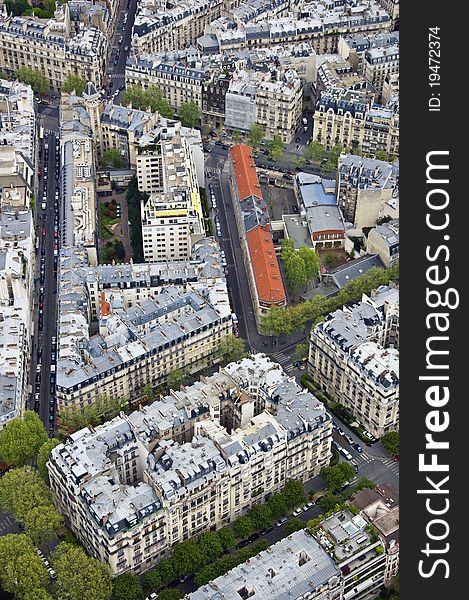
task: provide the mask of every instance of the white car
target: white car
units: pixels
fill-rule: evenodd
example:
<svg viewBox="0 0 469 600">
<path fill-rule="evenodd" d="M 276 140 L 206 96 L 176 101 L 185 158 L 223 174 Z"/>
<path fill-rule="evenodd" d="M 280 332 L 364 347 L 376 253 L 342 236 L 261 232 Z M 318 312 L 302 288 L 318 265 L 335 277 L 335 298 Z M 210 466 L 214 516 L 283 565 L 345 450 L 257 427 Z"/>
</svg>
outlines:
<svg viewBox="0 0 469 600">
<path fill-rule="evenodd" d="M 344 436 L 345 438 L 349 444 L 353 445 L 354 442 L 350 435 L 346 435 Z"/>
<path fill-rule="evenodd" d="M 303 508 L 299 508 L 297 509 L 292 513 L 294 517 L 296 517 L 302 513 L 303 512 Z"/>
<path fill-rule="evenodd" d="M 340 451 L 343 456 L 348 460 L 352 460 L 353 457 L 352 456 L 346 449 L 342 448 L 341 447 Z"/>
</svg>

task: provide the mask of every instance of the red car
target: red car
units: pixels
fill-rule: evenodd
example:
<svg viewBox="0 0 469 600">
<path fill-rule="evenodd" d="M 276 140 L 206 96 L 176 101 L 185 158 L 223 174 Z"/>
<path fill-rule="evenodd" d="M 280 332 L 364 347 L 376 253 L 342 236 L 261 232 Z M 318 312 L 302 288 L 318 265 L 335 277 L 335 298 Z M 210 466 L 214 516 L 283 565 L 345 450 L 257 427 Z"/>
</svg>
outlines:
<svg viewBox="0 0 469 600">
<path fill-rule="evenodd" d="M 42 236 L 46 236 L 46 232 L 45 228 L 42 228 Z"/>
<path fill-rule="evenodd" d="M 396 462 L 400 460 L 400 455 L 394 455 L 392 458 L 393 461 Z"/>
<path fill-rule="evenodd" d="M 58 233 L 56 230 L 54 233 L 54 238 L 58 238 Z"/>
</svg>

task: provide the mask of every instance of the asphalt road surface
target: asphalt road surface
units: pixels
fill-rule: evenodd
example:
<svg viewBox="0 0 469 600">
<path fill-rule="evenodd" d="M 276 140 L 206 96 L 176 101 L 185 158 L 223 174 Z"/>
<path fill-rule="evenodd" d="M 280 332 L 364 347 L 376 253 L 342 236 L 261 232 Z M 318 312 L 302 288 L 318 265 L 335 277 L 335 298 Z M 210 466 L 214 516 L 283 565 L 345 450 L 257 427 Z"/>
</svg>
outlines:
<svg viewBox="0 0 469 600">
<path fill-rule="evenodd" d="M 29 408 L 37 411 L 50 436 L 54 434 L 55 414 L 55 377 L 51 372 L 52 356 L 52 337 L 57 335 L 56 305 L 57 273 L 56 268 L 58 257 L 54 257 L 54 245 L 58 248 L 60 232 L 55 232 L 55 227 L 60 228 L 60 218 L 54 206 L 58 189 L 58 163 L 56 163 L 56 133 L 46 132 L 47 138 L 41 140 L 40 156 L 42 173 L 36 205 L 36 234 L 39 246 L 36 257 L 36 265 L 34 299 L 35 306 L 34 319 L 33 353 L 31 363 L 31 380 L 33 392 Z M 36 399 L 39 392 L 39 407 Z M 46 208 L 41 207 L 45 200 Z"/>
</svg>

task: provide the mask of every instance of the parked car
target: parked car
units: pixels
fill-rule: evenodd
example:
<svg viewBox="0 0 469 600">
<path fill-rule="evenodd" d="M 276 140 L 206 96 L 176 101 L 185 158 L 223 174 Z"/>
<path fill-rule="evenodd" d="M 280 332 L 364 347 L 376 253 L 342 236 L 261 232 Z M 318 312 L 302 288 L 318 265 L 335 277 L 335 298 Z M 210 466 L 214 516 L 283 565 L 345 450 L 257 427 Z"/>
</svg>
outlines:
<svg viewBox="0 0 469 600">
<path fill-rule="evenodd" d="M 346 434 L 345 436 L 344 436 L 348 443 L 352 445 L 354 444 L 353 438 L 350 436 Z"/>
<path fill-rule="evenodd" d="M 239 549 L 240 549 L 247 546 L 250 543 L 248 539 L 244 539 L 246 540 L 242 540 L 237 544 L 236 548 Z"/>
<path fill-rule="evenodd" d="M 261 530 L 260 534 L 263 536 L 269 533 L 274 530 L 274 527 L 272 526 L 270 526 L 266 528 L 262 530 Z"/>
<path fill-rule="evenodd" d="M 279 527 L 280 527 L 286 523 L 287 522 L 287 518 L 286 517 L 282 517 L 279 521 L 276 522 L 276 526 Z"/>
<path fill-rule="evenodd" d="M 339 435 L 344 436 L 345 434 L 345 432 L 340 428 L 338 428 L 337 431 Z"/>
<path fill-rule="evenodd" d="M 353 446 L 357 452 L 361 453 L 363 452 L 363 448 L 358 443 L 354 443 Z"/>
<path fill-rule="evenodd" d="M 248 537 L 249 542 L 253 542 L 260 538 L 260 534 L 256 532 L 252 534 Z"/>
<path fill-rule="evenodd" d="M 303 512 L 303 508 L 299 508 L 297 509 L 292 513 L 294 517 L 296 517 L 302 513 Z"/>
</svg>

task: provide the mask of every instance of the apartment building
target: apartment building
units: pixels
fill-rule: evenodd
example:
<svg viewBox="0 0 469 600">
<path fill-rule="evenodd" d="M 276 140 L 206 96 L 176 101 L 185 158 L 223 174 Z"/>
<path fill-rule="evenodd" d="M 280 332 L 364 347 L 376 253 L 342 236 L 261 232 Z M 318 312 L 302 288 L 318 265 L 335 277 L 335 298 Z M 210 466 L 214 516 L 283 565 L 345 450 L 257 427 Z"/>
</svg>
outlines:
<svg viewBox="0 0 469 600">
<path fill-rule="evenodd" d="M 363 75 L 365 68 L 365 53 L 374 49 L 382 49 L 399 46 L 399 31 L 393 31 L 391 32 L 382 32 L 366 35 L 360 34 L 344 35 L 339 38 L 338 48 L 338 52 L 342 58 L 350 62 L 354 69 L 357 73 Z"/>
<path fill-rule="evenodd" d="M 267 598 L 281 598 L 293 593 L 294 597 L 306 600 L 338 600 L 342 597 L 344 582 L 341 572 L 333 559 L 307 530 L 303 529 L 294 533 L 270 546 L 267 550 L 261 552 L 248 561 L 236 567 L 193 592 L 186 595 L 184 600 L 217 600 L 221 598 L 250 598 L 254 600 L 263 600 Z"/>
<path fill-rule="evenodd" d="M 340 570 L 343 583 L 343 588 L 340 598 L 344 600 L 360 600 L 375 597 L 379 592 L 379 588 L 384 584 L 386 567 L 386 553 L 383 541 L 379 535 L 375 536 L 367 530 L 368 522 L 359 514 L 354 516 L 350 510 L 346 509 L 323 520 L 311 533 L 326 552 L 332 553 L 335 563 Z"/>
<path fill-rule="evenodd" d="M 95 85 L 90 81 L 86 86 L 82 96 L 78 97 L 73 95 L 62 95 L 62 111 L 67 111 L 76 118 L 80 120 L 85 118 L 87 125 L 91 130 L 96 154 L 99 158 L 105 151 L 112 148 L 118 150 L 124 162 L 131 168 L 136 169 L 137 149 L 143 136 L 154 129 L 160 117 L 157 113 L 148 112 L 118 105 L 105 99 L 97 90 Z"/>
<path fill-rule="evenodd" d="M 319 142 L 326 151 L 331 151 L 335 144 L 340 144 L 345 149 L 354 149 L 359 150 L 366 155 L 374 156 L 378 150 L 386 152 L 393 156 L 397 156 L 399 151 L 399 117 L 398 106 L 385 106 L 371 104 L 367 93 L 363 90 L 355 90 L 338 87 L 332 87 L 325 90 L 317 101 L 313 118 L 313 140 Z"/>
<path fill-rule="evenodd" d="M 370 230 L 366 243 L 367 252 L 372 254 L 375 253 L 379 255 L 386 267 L 390 267 L 399 261 L 399 219 L 394 219 Z"/>
<path fill-rule="evenodd" d="M 31 87 L 17 82 L 13 83 L 0 79 L 0 366 L 0 431 L 12 419 L 23 414 L 32 391 L 29 381 L 33 328 L 31 299 L 34 282 L 35 260 L 35 230 L 30 202 L 37 189 L 37 125 L 34 107 L 34 97 Z"/>
<path fill-rule="evenodd" d="M 62 244 L 67 247 L 79 246 L 85 250 L 90 265 L 96 266 L 98 241 L 97 234 L 97 211 L 98 205 L 96 187 L 96 160 L 92 129 L 88 113 L 81 112 L 79 121 L 68 98 L 63 98 L 61 114 L 60 148 L 61 156 L 60 198 L 63 221 L 61 230 Z"/>
<path fill-rule="evenodd" d="M 373 298 L 363 297 L 362 302 L 336 311 L 327 316 L 324 322 L 311 329 L 309 367 L 312 377 L 332 396 L 351 411 L 354 416 L 376 437 L 381 437 L 386 431 L 396 429 L 398 425 L 399 415 L 399 354 L 397 349 L 398 343 L 398 297 L 397 290 L 388 288 L 380 288 Z"/>
<path fill-rule="evenodd" d="M 142 572 L 150 568 L 170 551 L 174 544 L 203 532 L 222 527 L 247 511 L 253 504 L 262 502 L 273 492 L 280 490 L 289 478 L 295 477 L 304 480 L 318 474 L 321 468 L 329 463 L 332 425 L 323 405 L 311 394 L 303 389 L 276 364 L 263 354 L 257 354 L 238 363 L 232 363 L 218 372 L 128 415 L 122 414 L 106 424 L 92 429 L 86 428 L 71 435 L 67 442 L 54 449 L 47 467 L 57 507 L 70 521 L 72 529 L 89 552 L 103 562 L 116 574 L 128 571 Z"/>
<path fill-rule="evenodd" d="M 384 485 L 379 485 L 374 489 L 364 489 L 355 494 L 352 500 L 353 505 L 359 510 L 361 515 L 379 534 L 385 545 L 386 555 L 386 567 L 384 575 L 385 583 L 391 582 L 398 574 L 399 570 L 399 493 L 388 486 Z"/>
<path fill-rule="evenodd" d="M 54 17 L 46 21 L 40 20 L 30 17 L 12 17 L 3 12 L 0 16 L 0 71 L 13 78 L 15 71 L 20 68 L 28 68 L 38 71 L 48 79 L 53 92 L 60 92 L 62 84 L 69 74 L 75 74 L 84 80 L 93 82 L 97 86 L 101 85 L 105 66 L 106 46 L 106 38 L 100 30 L 93 27 L 83 28 L 72 35 L 70 16 L 70 10 L 67 3 L 57 6 Z"/>
<path fill-rule="evenodd" d="M 166 262 L 158 264 L 105 266 L 92 267 L 89 263 L 86 253 L 81 247 L 64 247 L 61 252 L 58 282 L 59 313 L 56 393 L 59 412 L 70 407 L 81 409 L 93 404 L 101 397 L 134 399 L 146 385 L 158 386 L 164 383 L 169 372 L 188 367 L 195 369 L 215 355 L 222 339 L 231 333 L 231 312 L 226 284 L 216 242 L 211 238 L 204 238 L 194 245 L 189 261 L 176 263 Z"/>
<path fill-rule="evenodd" d="M 37 185 L 37 128 L 34 95 L 31 87 L 18 82 L 12 82 L 0 79 L 0 112 L 1 116 L 0 131 L 0 189 L 7 193 L 7 188 L 12 188 L 19 197 L 15 202 L 15 206 L 29 206 L 32 196 L 36 193 Z M 10 198 L 13 203 L 13 198 L 10 192 Z"/>
<path fill-rule="evenodd" d="M 399 198 L 399 162 L 390 163 L 373 159 L 360 157 L 355 155 L 342 154 L 339 159 L 336 183 L 336 190 L 338 205 L 342 210 L 346 221 L 353 224 L 355 228 L 360 229 L 364 227 L 374 227 L 384 205 L 393 199 Z"/>
<path fill-rule="evenodd" d="M 229 3 L 222 0 L 185 0 L 176 4 L 167 6 L 167 4 L 158 0 L 140 0 L 138 4 L 132 34 L 132 53 L 137 56 L 170 50 L 175 50 L 189 46 L 194 43 L 199 36 L 203 34 L 204 30 L 209 23 L 221 16 L 222 12 Z"/>
<path fill-rule="evenodd" d="M 194 102 L 202 110 L 202 87 L 205 73 L 200 69 L 190 68 L 176 60 L 163 60 L 156 55 L 128 57 L 125 72 L 125 86 L 138 85 L 146 89 L 152 87 L 158 88 L 173 110 L 177 111 L 183 103 Z"/>
<path fill-rule="evenodd" d="M 146 261 L 151 262 L 182 260 L 187 260 L 191 254 L 192 246 L 205 235 L 202 206 L 200 198 L 198 173 L 194 154 L 197 143 L 192 143 L 187 130 L 181 127 L 179 122 L 170 121 L 156 129 L 152 134 L 142 138 L 137 153 L 137 178 L 139 190 L 146 194 L 141 203 L 141 214 L 144 256 Z"/>
<path fill-rule="evenodd" d="M 304 529 L 291 534 L 250 559 L 184 597 L 188 600 L 218 600 L 222 598 L 251 598 L 255 600 L 262 600 L 269 597 L 278 599 L 292 597 L 308 600 L 362 600 L 376 597 L 382 585 L 389 580 L 389 566 L 395 559 L 394 547 L 390 547 L 385 536 L 377 526 L 379 519 L 373 521 L 374 529 L 370 531 L 366 513 L 354 514 L 347 508 L 328 517 L 312 530 Z M 370 506 L 367 510 L 373 510 L 375 506 Z"/>
<path fill-rule="evenodd" d="M 233 75 L 225 99 L 225 126 L 229 129 L 234 129 L 246 132 L 256 123 L 264 126 L 266 139 L 273 139 L 274 135 L 279 135 L 284 143 L 290 144 L 295 137 L 302 113 L 302 87 L 301 82 L 296 72 L 288 68 L 267 72 L 243 70 Z"/>
<path fill-rule="evenodd" d="M 383 93 L 384 83 L 387 76 L 391 76 L 399 73 L 399 46 L 390 46 L 388 47 L 371 48 L 364 53 L 364 76 L 373 86 L 377 90 L 379 98 L 378 99 L 381 103 Z"/>
<path fill-rule="evenodd" d="M 274 45 L 309 42 L 317 54 L 328 54 L 337 52 L 340 35 L 367 34 L 390 31 L 392 24 L 390 16 L 377 2 L 357 2 L 351 10 L 346 2 L 329 3 L 321 1 L 303 5 L 298 15 L 290 14 L 283 16 L 282 12 L 277 15 L 268 16 L 260 20 L 256 19 L 249 23 L 238 24 L 232 15 L 228 14 L 216 19 L 206 26 L 204 33 L 197 41 L 198 48 L 207 53 L 222 52 L 222 53 L 250 48 L 269 47 Z"/>
<path fill-rule="evenodd" d="M 230 181 L 233 199 L 233 206 L 247 271 L 250 290 L 256 321 L 259 325 L 260 317 L 268 311 L 271 306 L 286 306 L 286 295 L 273 243 L 269 216 L 266 203 L 262 196 L 260 185 L 257 176 L 251 148 L 245 145 L 238 145 L 231 148 L 229 161 L 230 175 Z"/>
</svg>

